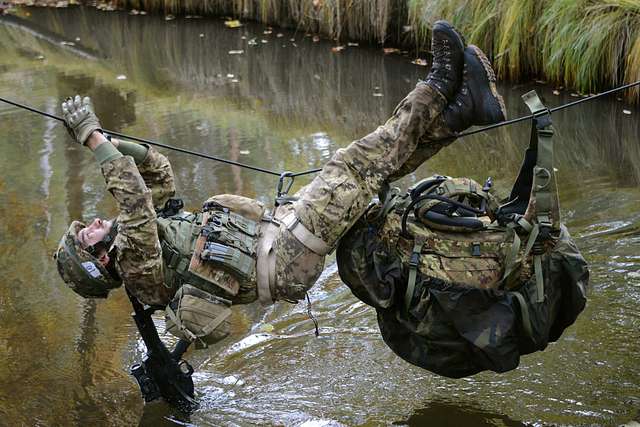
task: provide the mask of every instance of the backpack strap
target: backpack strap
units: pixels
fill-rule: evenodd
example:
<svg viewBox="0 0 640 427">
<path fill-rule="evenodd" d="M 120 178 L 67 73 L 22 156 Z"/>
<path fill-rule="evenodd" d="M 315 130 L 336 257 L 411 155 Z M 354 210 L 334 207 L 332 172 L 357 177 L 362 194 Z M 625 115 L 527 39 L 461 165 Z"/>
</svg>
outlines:
<svg viewBox="0 0 640 427">
<path fill-rule="evenodd" d="M 420 256 L 421 252 L 426 240 L 423 236 L 416 236 L 414 241 L 414 245 L 412 253 L 409 262 L 409 274 L 406 292 L 405 295 L 405 309 L 408 311 L 414 295 L 418 269 L 420 261 Z"/>
<path fill-rule="evenodd" d="M 543 105 L 535 91 L 531 91 L 521 96 L 534 116 L 532 123 L 531 145 L 536 144 L 537 148 L 537 159 L 533 171 L 533 194 L 536 204 L 536 219 L 541 228 L 541 232 L 544 237 L 546 231 L 559 230 L 559 206 L 557 192 L 556 178 L 554 168 L 553 143 L 552 139 L 554 131 L 549 110 Z"/>
<path fill-rule="evenodd" d="M 521 96 L 534 116 L 532 123 L 531 141 L 530 146 L 537 145 L 537 155 L 536 164 L 533 169 L 533 177 L 532 196 L 535 200 L 536 220 L 530 233 L 523 258 L 532 251 L 537 294 L 536 303 L 544 302 L 544 279 L 542 269 L 542 256 L 544 252 L 544 242 L 553 239 L 553 233 L 559 231 L 559 205 L 555 171 L 553 165 L 553 144 L 552 137 L 554 133 L 551 120 L 550 112 L 542 103 L 535 91 L 531 91 Z"/>
</svg>

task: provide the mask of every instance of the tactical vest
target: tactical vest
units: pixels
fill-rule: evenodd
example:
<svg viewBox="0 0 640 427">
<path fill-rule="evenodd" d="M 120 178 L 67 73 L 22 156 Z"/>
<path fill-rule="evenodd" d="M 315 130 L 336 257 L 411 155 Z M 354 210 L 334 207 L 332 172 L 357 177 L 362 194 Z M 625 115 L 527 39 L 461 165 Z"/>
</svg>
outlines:
<svg viewBox="0 0 640 427">
<path fill-rule="evenodd" d="M 195 213 L 181 212 L 166 218 L 158 217 L 158 230 L 164 262 L 165 283 L 177 289 L 187 283 L 207 292 L 231 300 L 235 303 L 248 303 L 257 299 L 255 263 L 255 252 L 258 235 L 258 221 L 264 212 L 264 207 L 260 202 L 240 196 L 228 195 L 216 195 L 204 202 L 203 211 Z"/>
<path fill-rule="evenodd" d="M 548 342 L 556 340 L 584 308 L 588 272 L 585 262 L 564 227 L 560 226 L 551 140 L 553 132 L 549 114 L 533 91 L 522 96 L 534 114 L 530 145 L 508 202 L 499 207 L 490 192 L 491 180 L 481 186 L 471 179 L 436 176 L 420 182 L 403 194 L 398 190 L 388 192 L 381 202 L 374 202 L 360 220 L 339 243 L 337 255 L 340 276 L 358 298 L 376 309 L 383 339 L 394 352 L 407 361 L 441 375 L 456 378 L 471 375 L 484 370 L 502 372 L 516 368 L 520 355 L 544 349 Z M 535 215 L 528 220 L 523 216 L 531 200 L 535 205 Z"/>
</svg>

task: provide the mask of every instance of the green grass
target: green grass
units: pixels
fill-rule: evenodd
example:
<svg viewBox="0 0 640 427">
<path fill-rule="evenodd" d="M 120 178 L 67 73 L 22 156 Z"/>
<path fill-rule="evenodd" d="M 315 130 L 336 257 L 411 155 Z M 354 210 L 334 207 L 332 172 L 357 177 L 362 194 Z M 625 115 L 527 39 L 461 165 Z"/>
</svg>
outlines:
<svg viewBox="0 0 640 427">
<path fill-rule="evenodd" d="M 511 80 L 523 80 L 533 77 L 541 78 L 586 93 L 640 80 L 640 2 L 635 0 L 409 0 L 410 6 L 409 20 L 415 28 L 415 41 L 418 46 L 427 47 L 429 36 L 428 27 L 438 19 L 448 19 L 462 31 L 469 43 L 477 44 L 492 58 L 499 77 Z M 639 98 L 637 88 L 632 96 L 636 102 Z"/>
</svg>

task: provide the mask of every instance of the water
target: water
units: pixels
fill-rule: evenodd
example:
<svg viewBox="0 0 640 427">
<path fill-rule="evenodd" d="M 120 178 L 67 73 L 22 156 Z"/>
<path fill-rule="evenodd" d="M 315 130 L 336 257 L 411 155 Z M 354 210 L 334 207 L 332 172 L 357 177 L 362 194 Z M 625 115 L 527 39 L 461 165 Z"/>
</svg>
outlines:
<svg viewBox="0 0 640 427">
<path fill-rule="evenodd" d="M 445 379 L 411 366 L 394 356 L 379 337 L 374 311 L 355 299 L 340 281 L 332 261 L 311 294 L 322 335 L 316 339 L 304 305 L 279 304 L 265 311 L 256 305 L 235 308 L 233 336 L 211 349 L 189 353 L 202 409 L 186 419 L 162 404 L 143 406 L 127 367 L 142 356 L 144 349 L 129 315 L 130 305 L 121 289 L 105 301 L 86 301 L 72 294 L 59 279 L 51 256 L 69 220 L 115 214 L 115 206 L 88 151 L 71 143 L 63 127 L 54 121 L 0 103 L 0 361 L 0 424 L 7 425 L 338 425 L 618 425 L 640 416 L 640 314 L 640 257 L 637 249 L 640 242 L 640 111 L 613 97 L 554 114 L 558 141 L 556 154 L 563 217 L 591 265 L 592 283 L 588 308 L 559 341 L 544 352 L 523 357 L 520 368 L 502 375 L 484 373 L 462 380 Z M 0 94 L 59 115 L 60 100 L 78 92 L 92 96 L 104 127 L 275 170 L 301 170 L 322 165 L 334 151 L 383 122 L 426 70 L 400 55 L 383 55 L 379 49 L 360 46 L 333 53 L 329 41 L 314 42 L 303 33 L 281 32 L 253 25 L 231 30 L 219 19 L 180 19 L 112 13 L 76 8 L 67 10 L 31 9 L 21 11 L 21 20 L 0 20 Z M 505 194 L 518 171 L 521 155 L 528 142 L 528 124 L 521 124 L 455 142 L 405 180 L 405 184 L 436 172 L 482 179 L 493 175 L 498 190 Z M 270 203 L 275 191 L 276 178 L 182 154 L 169 153 L 185 204 L 194 209 L 211 194 L 235 192 Z M 540 91 L 552 107 L 575 99 L 567 91 L 556 97 L 546 85 L 533 83 L 501 87 L 512 118 L 526 113 L 518 97 L 532 87 Z M 296 187 L 309 181 L 297 178 Z"/>
</svg>

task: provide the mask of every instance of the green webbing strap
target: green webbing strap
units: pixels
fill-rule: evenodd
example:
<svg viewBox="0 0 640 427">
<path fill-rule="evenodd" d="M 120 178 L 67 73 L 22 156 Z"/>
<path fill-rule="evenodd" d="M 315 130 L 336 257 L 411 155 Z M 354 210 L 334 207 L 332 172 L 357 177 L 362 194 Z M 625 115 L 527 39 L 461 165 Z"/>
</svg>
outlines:
<svg viewBox="0 0 640 427">
<path fill-rule="evenodd" d="M 536 281 L 536 302 L 541 304 L 544 300 L 544 285 L 542 265 L 542 255 L 534 255 L 533 259 L 534 263 L 534 269 Z"/>
<path fill-rule="evenodd" d="M 518 301 L 520 307 L 522 322 L 523 327 L 528 336 L 533 340 L 533 334 L 531 322 L 528 307 L 524 298 L 522 294 L 515 291 L 511 293 Z"/>
<path fill-rule="evenodd" d="M 420 254 L 425 242 L 425 238 L 421 236 L 416 236 L 413 249 L 409 263 L 409 275 L 405 297 L 405 308 L 408 313 L 413 298 L 417 277 L 417 273 L 419 265 L 420 259 Z"/>
<path fill-rule="evenodd" d="M 507 229 L 509 234 L 513 234 L 513 239 L 511 247 L 508 252 L 505 261 L 505 270 L 501 281 L 506 284 L 506 282 L 510 276 L 516 268 L 519 263 L 517 263 L 517 256 L 521 246 L 521 241 L 518 235 L 513 226 L 511 226 Z"/>
<path fill-rule="evenodd" d="M 534 143 L 533 139 L 537 137 L 537 156 L 536 165 L 533 170 L 533 180 L 532 197 L 534 197 L 536 209 L 536 223 L 531 233 L 525 253 L 527 257 L 540 233 L 543 239 L 549 238 L 549 232 L 559 229 L 559 204 L 557 196 L 557 187 L 553 161 L 553 144 L 552 137 L 554 133 L 549 110 L 543 105 L 535 91 L 531 91 L 521 96 L 535 117 L 532 124 L 531 147 Z M 535 250 L 533 258 L 536 286 L 536 303 L 544 302 L 544 280 L 542 266 L 542 254 Z"/>
<path fill-rule="evenodd" d="M 532 124 L 534 130 L 531 135 L 531 145 L 534 145 L 533 138 L 537 138 L 537 158 L 536 165 L 533 170 L 533 196 L 536 202 L 536 220 L 542 226 L 548 226 L 556 230 L 560 228 L 557 222 L 559 218 L 559 206 L 557 200 L 557 196 L 553 163 L 553 144 L 552 137 L 554 133 L 548 109 L 543 105 L 535 91 L 531 91 L 521 96 L 535 117 Z"/>
<path fill-rule="evenodd" d="M 544 301 L 544 285 L 542 267 L 541 258 L 541 254 L 534 254 L 533 258 L 534 266 L 534 270 L 536 282 L 536 302 L 540 303 Z M 530 233 L 525 250 L 523 254 L 523 261 L 528 256 L 532 249 L 539 235 L 540 229 L 540 225 L 536 223 Z"/>
<path fill-rule="evenodd" d="M 539 224 L 535 224 L 530 232 L 529 237 L 527 243 L 525 247 L 525 251 L 523 254 L 523 259 L 524 259 L 528 256 L 532 249 L 539 234 Z"/>
</svg>

